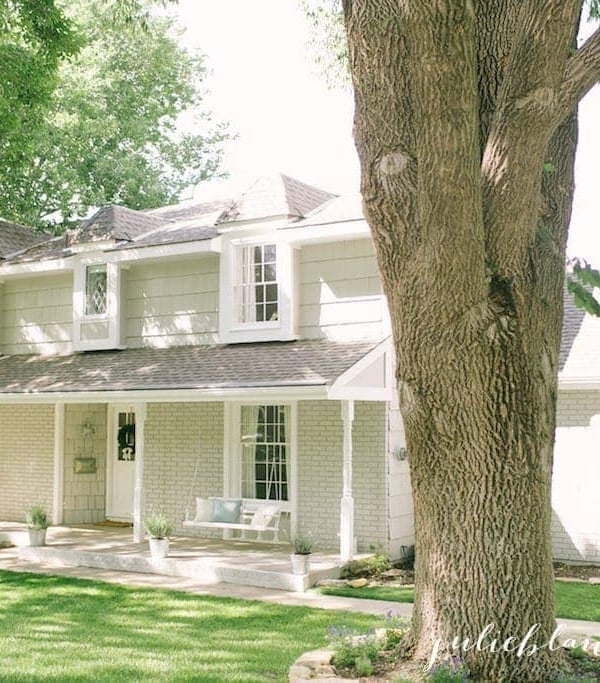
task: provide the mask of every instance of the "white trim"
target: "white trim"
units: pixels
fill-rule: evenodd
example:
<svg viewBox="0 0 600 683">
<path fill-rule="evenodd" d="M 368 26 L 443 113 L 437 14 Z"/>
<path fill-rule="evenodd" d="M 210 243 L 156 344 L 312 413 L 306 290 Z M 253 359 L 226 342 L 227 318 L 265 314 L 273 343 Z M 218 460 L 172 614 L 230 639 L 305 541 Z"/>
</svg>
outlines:
<svg viewBox="0 0 600 683">
<path fill-rule="evenodd" d="M 133 541 L 140 544 L 144 539 L 143 513 L 144 511 L 144 477 L 145 455 L 145 423 L 147 415 L 146 404 L 141 403 L 134 406 L 135 422 L 135 474 L 134 495 L 133 518 Z"/>
<path fill-rule="evenodd" d="M 63 523 L 64 476 L 64 454 L 65 432 L 65 407 L 64 403 L 56 403 L 54 411 L 54 453 L 53 486 L 52 524 L 59 525 Z"/>
<path fill-rule="evenodd" d="M 83 250 L 77 253 L 73 251 L 66 256 L 25 263 L 7 264 L 0 266 L 0 277 L 16 277 L 60 271 L 74 271 L 80 258 L 89 258 L 108 263 L 126 263 L 132 261 L 152 260 L 159 258 L 172 258 L 184 256 L 209 253 L 219 253 L 221 249 L 221 237 L 164 245 L 142 246 L 124 249 L 114 248 L 113 244 L 109 250 L 101 250 L 96 246 L 94 251 Z"/>
<path fill-rule="evenodd" d="M 227 235 L 223 239 L 220 263 L 219 298 L 219 338 L 221 343 L 242 343 L 266 341 L 288 341 L 297 339 L 297 321 L 296 310 L 297 288 L 296 284 L 297 276 L 295 249 L 278 234 L 271 233 L 241 238 Z M 236 249 L 274 243 L 276 247 L 276 280 L 278 288 L 278 320 L 261 323 L 240 323 L 236 318 L 234 293 L 237 280 L 235 270 L 237 266 Z"/>
<path fill-rule="evenodd" d="M 291 386 L 256 388 L 243 388 L 187 389 L 116 391 L 57 392 L 53 393 L 0 393 L 0 404 L 25 403 L 39 403 L 44 404 L 62 402 L 73 404 L 96 402 L 105 403 L 113 402 L 120 403 L 144 402 L 151 403 L 224 401 L 263 402 L 289 402 L 295 400 L 319 400 L 328 398 L 326 386 L 306 385 L 308 386 Z"/>
<path fill-rule="evenodd" d="M 74 264 L 73 289 L 73 316 L 72 337 L 73 349 L 77 351 L 109 349 L 119 348 L 121 344 L 121 279 L 121 270 L 119 264 L 103 259 L 102 255 L 94 254 L 92 258 L 79 258 Z M 86 300 L 87 296 L 86 275 L 88 266 L 105 265 L 107 274 L 106 312 L 101 314 L 87 314 Z M 86 339 L 83 330 L 86 323 L 107 323 L 107 336 L 97 339 Z"/>
<path fill-rule="evenodd" d="M 382 342 L 364 356 L 335 380 L 328 390 L 328 398 L 334 400 L 347 400 L 351 399 L 369 401 L 393 401 L 395 389 L 392 370 L 393 362 L 393 344 L 390 337 Z M 382 356 L 384 357 L 385 369 L 384 386 L 376 387 L 353 386 L 353 380 Z"/>
<path fill-rule="evenodd" d="M 303 245 L 323 243 L 356 239 L 363 238 L 371 238 L 371 233 L 367 222 L 362 218 L 360 219 L 354 219 L 333 224 L 329 223 L 320 224 L 315 224 L 304 226 L 287 226 L 280 231 L 286 233 L 286 241 L 295 245 Z"/>
<path fill-rule="evenodd" d="M 558 390 L 600 390 L 600 378 L 596 377 L 558 377 Z"/>
<path fill-rule="evenodd" d="M 297 400 L 287 400 L 280 395 L 266 399 L 246 399 L 239 401 L 226 403 L 225 417 L 224 458 L 228 463 L 224 464 L 224 495 L 229 496 L 241 497 L 241 444 L 240 440 L 241 422 L 241 408 L 245 405 L 284 405 L 289 407 L 290 422 L 289 427 L 289 446 L 288 473 L 288 501 L 280 501 L 282 510 L 290 513 L 290 523 L 293 530 L 297 525 L 298 488 L 297 475 Z"/>
<path fill-rule="evenodd" d="M 356 540 L 354 533 L 354 502 L 352 486 L 353 475 L 352 468 L 353 444 L 352 438 L 354 415 L 354 400 L 341 401 L 341 409 L 343 425 L 343 461 L 342 478 L 343 486 L 340 504 L 340 559 L 344 562 L 351 560 L 355 553 Z"/>
</svg>

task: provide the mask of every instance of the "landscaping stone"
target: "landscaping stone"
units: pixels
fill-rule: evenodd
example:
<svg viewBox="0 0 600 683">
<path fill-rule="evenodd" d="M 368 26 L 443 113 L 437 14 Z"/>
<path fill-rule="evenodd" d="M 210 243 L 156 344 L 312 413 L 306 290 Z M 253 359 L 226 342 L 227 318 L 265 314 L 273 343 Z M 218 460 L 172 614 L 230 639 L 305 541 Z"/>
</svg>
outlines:
<svg viewBox="0 0 600 683">
<path fill-rule="evenodd" d="M 360 588 L 368 585 L 369 584 L 369 580 L 365 578 L 358 578 L 360 579 L 355 579 L 348 581 L 347 580 L 347 585 L 353 588 Z"/>
<path fill-rule="evenodd" d="M 328 681 L 338 683 L 359 683 L 359 679 L 353 679 L 339 678 L 335 676 L 335 670 L 331 663 L 333 652 L 332 650 L 315 650 L 304 653 L 300 656 L 289 669 L 289 683 L 297 683 L 308 680 L 319 680 L 320 683 L 325 683 Z"/>
<path fill-rule="evenodd" d="M 590 577 L 588 580 L 590 584 L 595 585 L 600 585 L 600 577 Z"/>
</svg>

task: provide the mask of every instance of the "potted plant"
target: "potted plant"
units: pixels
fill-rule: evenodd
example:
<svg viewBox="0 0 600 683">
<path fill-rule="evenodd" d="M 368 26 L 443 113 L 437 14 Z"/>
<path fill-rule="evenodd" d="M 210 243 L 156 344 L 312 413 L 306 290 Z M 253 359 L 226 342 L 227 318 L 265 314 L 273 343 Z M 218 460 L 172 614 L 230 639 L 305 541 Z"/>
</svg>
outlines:
<svg viewBox="0 0 600 683">
<path fill-rule="evenodd" d="M 49 527 L 48 514 L 42 505 L 33 505 L 26 513 L 26 520 L 28 528 L 30 546 L 42 546 L 45 544 L 47 528 Z"/>
<path fill-rule="evenodd" d="M 290 556 L 293 574 L 307 574 L 309 570 L 309 563 L 310 555 L 312 552 L 312 539 L 309 535 L 297 534 L 293 541 L 294 552 Z"/>
<path fill-rule="evenodd" d="M 169 548 L 169 538 L 173 530 L 173 525 L 169 518 L 162 513 L 150 513 L 145 520 L 145 528 L 149 536 L 149 544 L 151 557 L 155 559 L 162 559 L 167 557 Z"/>
</svg>

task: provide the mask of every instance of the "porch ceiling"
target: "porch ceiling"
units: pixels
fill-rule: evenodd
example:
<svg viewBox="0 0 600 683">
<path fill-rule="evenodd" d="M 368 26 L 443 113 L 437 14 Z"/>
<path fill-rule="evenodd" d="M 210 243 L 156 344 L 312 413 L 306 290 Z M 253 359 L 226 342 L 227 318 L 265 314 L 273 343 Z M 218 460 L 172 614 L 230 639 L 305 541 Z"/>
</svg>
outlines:
<svg viewBox="0 0 600 683">
<path fill-rule="evenodd" d="M 187 391 L 212 392 L 220 390 L 296 387 L 328 387 L 378 346 L 378 342 L 368 341 L 345 343 L 323 340 L 207 346 L 183 346 L 164 349 L 144 348 L 76 353 L 70 355 L 45 357 L 33 355 L 0 356 L 0 401 L 31 396 L 32 400 L 36 398 L 94 393 Z"/>
</svg>

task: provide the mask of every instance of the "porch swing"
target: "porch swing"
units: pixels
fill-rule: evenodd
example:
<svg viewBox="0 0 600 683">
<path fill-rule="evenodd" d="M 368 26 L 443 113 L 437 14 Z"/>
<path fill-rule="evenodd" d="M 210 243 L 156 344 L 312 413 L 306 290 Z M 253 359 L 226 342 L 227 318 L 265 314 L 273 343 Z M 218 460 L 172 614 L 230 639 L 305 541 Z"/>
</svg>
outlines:
<svg viewBox="0 0 600 683">
<path fill-rule="evenodd" d="M 272 534 L 271 542 L 278 543 L 281 517 L 283 512 L 281 504 L 274 501 L 263 501 L 254 499 L 234 498 L 211 496 L 205 498 L 194 496 L 201 456 L 200 452 L 196 462 L 184 513 L 182 528 L 208 528 L 241 531 L 241 536 L 237 540 L 266 540 L 263 535 L 266 531 Z M 254 532 L 254 538 L 248 538 L 248 532 Z"/>
</svg>

